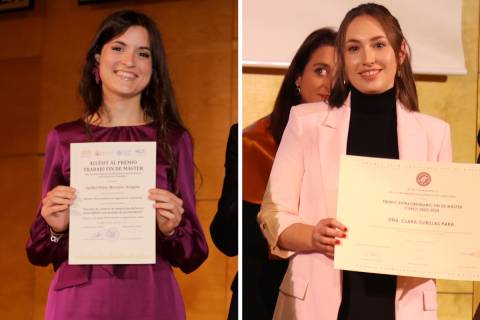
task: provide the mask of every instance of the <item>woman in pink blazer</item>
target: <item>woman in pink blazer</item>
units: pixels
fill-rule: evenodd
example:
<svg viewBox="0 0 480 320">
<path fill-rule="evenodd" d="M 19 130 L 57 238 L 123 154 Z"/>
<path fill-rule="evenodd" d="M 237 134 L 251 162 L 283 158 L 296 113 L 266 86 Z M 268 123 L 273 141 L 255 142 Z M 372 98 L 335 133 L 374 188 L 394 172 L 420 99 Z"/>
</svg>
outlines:
<svg viewBox="0 0 480 320">
<path fill-rule="evenodd" d="M 291 260 L 281 287 L 273 319 L 328 320 L 377 319 L 388 320 L 437 319 L 436 285 L 433 279 L 428 279 L 334 270 L 333 265 L 334 249 L 348 233 L 346 226 L 336 219 L 336 209 L 340 156 L 346 154 L 407 160 L 451 161 L 450 128 L 445 122 L 418 112 L 418 101 L 410 61 L 408 46 L 397 21 L 384 6 L 373 4 L 363 4 L 349 11 L 340 26 L 336 46 L 338 68 L 329 102 L 301 105 L 293 108 L 273 165 L 269 182 L 258 218 L 261 230 L 269 243 L 272 254 Z"/>
</svg>

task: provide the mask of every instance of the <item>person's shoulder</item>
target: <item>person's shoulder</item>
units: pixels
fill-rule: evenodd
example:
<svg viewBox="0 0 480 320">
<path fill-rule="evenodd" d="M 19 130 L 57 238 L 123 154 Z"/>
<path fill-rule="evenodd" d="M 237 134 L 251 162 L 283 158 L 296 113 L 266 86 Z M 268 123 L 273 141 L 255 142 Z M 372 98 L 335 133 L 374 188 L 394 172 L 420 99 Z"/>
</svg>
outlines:
<svg viewBox="0 0 480 320">
<path fill-rule="evenodd" d="M 271 133 L 269 129 L 271 121 L 270 116 L 266 116 L 249 125 L 243 129 L 242 134 L 242 139 L 244 147 L 250 146 L 253 147 L 266 147 L 270 148 L 275 146 L 276 144 Z"/>
<path fill-rule="evenodd" d="M 292 107 L 291 111 L 291 115 L 296 117 L 298 118 L 311 117 L 315 117 L 322 116 L 328 113 L 331 108 L 330 107 L 327 103 L 322 101 L 323 102 L 306 103 L 302 104 Z"/>
<path fill-rule="evenodd" d="M 265 117 L 260 119 L 243 129 L 242 134 L 242 150 L 244 159 L 255 159 L 267 157 L 268 158 L 273 158 L 277 149 L 277 145 L 269 129 L 270 123 L 270 116 Z M 246 160 L 251 164 L 255 165 L 256 160 L 252 161 Z"/>
<path fill-rule="evenodd" d="M 52 132 L 56 132 L 57 134 L 61 136 L 73 133 L 83 132 L 85 129 L 85 123 L 82 119 L 78 119 L 73 121 L 62 123 L 56 126 L 52 129 Z"/>
<path fill-rule="evenodd" d="M 228 137 L 228 145 L 236 146 L 238 143 L 237 144 L 238 136 L 238 123 L 234 123 L 230 128 L 230 129 Z"/>
<path fill-rule="evenodd" d="M 266 116 L 264 117 L 259 119 L 254 122 L 246 127 L 242 130 L 242 137 L 245 138 L 251 138 L 259 136 L 267 135 L 271 135 L 268 129 L 270 125 L 270 116 Z"/>
<path fill-rule="evenodd" d="M 338 108 L 332 108 L 325 102 L 316 102 L 312 103 L 303 104 L 292 107 L 290 117 L 290 121 L 296 126 L 301 126 L 302 130 L 309 134 L 309 128 L 313 130 L 320 123 L 326 118 L 331 111 Z"/>
<path fill-rule="evenodd" d="M 85 122 L 81 119 L 63 123 L 57 125 L 48 133 L 47 140 L 51 141 L 64 142 L 71 142 L 76 140 L 81 135 L 85 133 Z"/>
<path fill-rule="evenodd" d="M 443 130 L 450 125 L 445 121 L 436 117 L 423 113 L 417 111 L 413 111 L 412 113 L 415 118 L 421 126 L 429 130 L 440 131 L 438 130 Z"/>
<path fill-rule="evenodd" d="M 193 139 L 191 134 L 187 129 L 182 126 L 176 125 L 178 126 L 173 126 L 169 128 L 168 138 L 167 140 L 170 145 L 176 148 L 178 148 L 182 146 L 186 146 L 190 148 L 192 148 L 193 144 Z"/>
<path fill-rule="evenodd" d="M 238 123 L 234 123 L 230 128 L 230 134 L 235 135 L 238 133 Z"/>
</svg>

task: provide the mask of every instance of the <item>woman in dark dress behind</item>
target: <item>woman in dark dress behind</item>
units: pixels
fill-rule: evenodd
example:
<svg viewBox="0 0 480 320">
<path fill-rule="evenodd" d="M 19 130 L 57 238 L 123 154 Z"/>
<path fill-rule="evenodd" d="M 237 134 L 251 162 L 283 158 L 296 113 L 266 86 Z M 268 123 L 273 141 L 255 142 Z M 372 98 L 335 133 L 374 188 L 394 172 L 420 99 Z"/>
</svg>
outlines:
<svg viewBox="0 0 480 320">
<path fill-rule="evenodd" d="M 238 124 L 234 124 L 230 129 L 227 144 L 225 160 L 225 173 L 221 195 L 218 204 L 217 211 L 210 226 L 210 231 L 213 242 L 221 252 L 230 257 L 238 256 L 238 155 Z M 236 320 L 238 317 L 238 272 L 234 278 L 231 285 L 232 296 L 229 310 L 227 320 Z"/>
<path fill-rule="evenodd" d="M 272 163 L 286 125 L 291 107 L 300 104 L 327 100 L 330 92 L 330 81 L 334 66 L 334 44 L 336 33 L 328 28 L 313 31 L 305 40 L 296 53 L 286 73 L 275 102 L 274 108 L 271 114 L 255 122 L 243 130 L 243 281 L 243 315 L 245 319 L 271 320 L 278 294 L 278 290 L 288 264 L 288 260 L 272 259 L 268 254 L 268 246 L 259 229 L 256 219 L 265 190 Z"/>
</svg>

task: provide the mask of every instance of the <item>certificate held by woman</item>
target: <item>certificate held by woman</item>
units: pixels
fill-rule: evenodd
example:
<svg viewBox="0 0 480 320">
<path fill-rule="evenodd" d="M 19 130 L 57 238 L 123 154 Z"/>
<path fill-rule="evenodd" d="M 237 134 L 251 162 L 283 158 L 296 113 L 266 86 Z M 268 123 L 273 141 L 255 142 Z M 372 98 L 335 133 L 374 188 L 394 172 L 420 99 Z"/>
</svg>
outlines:
<svg viewBox="0 0 480 320">
<path fill-rule="evenodd" d="M 153 202 L 147 198 L 148 190 L 155 187 L 156 151 L 156 142 L 97 142 L 95 143 L 74 143 L 70 144 L 71 160 L 71 186 L 77 190 L 77 199 L 70 209 L 70 219 L 69 264 L 128 264 L 155 263 L 155 216 Z"/>
<path fill-rule="evenodd" d="M 349 235 L 336 247 L 334 265 L 336 269 L 427 278 L 476 281 L 480 280 L 480 235 L 477 230 L 479 220 L 476 190 L 480 187 L 480 168 L 474 164 L 445 163 L 397 160 L 363 157 L 344 156 L 341 160 L 337 217 L 349 225 Z"/>
</svg>

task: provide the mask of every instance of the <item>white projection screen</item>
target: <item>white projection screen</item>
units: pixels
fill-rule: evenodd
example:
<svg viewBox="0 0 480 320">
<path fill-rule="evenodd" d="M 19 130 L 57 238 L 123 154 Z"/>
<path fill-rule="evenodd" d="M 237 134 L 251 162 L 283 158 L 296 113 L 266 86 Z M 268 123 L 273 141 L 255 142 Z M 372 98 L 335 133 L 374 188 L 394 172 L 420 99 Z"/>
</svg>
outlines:
<svg viewBox="0 0 480 320">
<path fill-rule="evenodd" d="M 312 31 L 321 27 L 331 27 L 337 30 L 340 23 L 347 11 L 366 1 L 342 0 L 243 0 L 243 66 L 253 67 L 286 68 L 303 40 Z M 465 65 L 462 41 L 462 0 L 379 0 L 375 2 L 386 6 L 399 21 L 403 31 L 410 45 L 412 52 L 413 71 L 417 74 L 440 75 L 461 75 L 467 73 Z"/>
</svg>

